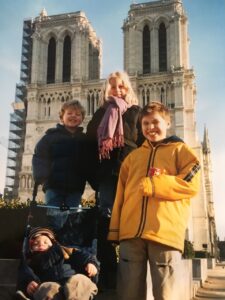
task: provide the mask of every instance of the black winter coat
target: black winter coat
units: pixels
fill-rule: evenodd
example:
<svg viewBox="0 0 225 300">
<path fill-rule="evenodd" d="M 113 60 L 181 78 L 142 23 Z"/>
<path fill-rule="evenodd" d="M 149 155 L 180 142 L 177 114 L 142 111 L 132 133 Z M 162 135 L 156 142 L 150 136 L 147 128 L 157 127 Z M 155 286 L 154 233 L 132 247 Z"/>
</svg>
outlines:
<svg viewBox="0 0 225 300">
<path fill-rule="evenodd" d="M 56 128 L 47 129 L 46 133 L 36 145 L 32 161 L 33 173 L 34 180 L 39 184 L 43 184 L 43 189 L 44 191 L 49 188 L 56 189 L 66 192 L 73 192 L 78 191 L 83 193 L 85 186 L 87 180 L 90 183 L 93 189 L 96 189 L 94 169 L 91 165 L 92 160 L 91 156 L 93 152 L 92 149 L 93 148 L 86 136 L 83 132 L 83 128 L 78 127 L 76 132 L 73 134 L 66 130 L 63 125 L 57 124 Z"/>
<path fill-rule="evenodd" d="M 139 123 L 139 114 L 141 109 L 138 105 L 134 105 L 129 107 L 122 117 L 123 121 L 124 137 L 124 147 L 118 148 L 114 148 L 112 152 L 110 152 L 110 159 L 104 159 L 99 163 L 98 172 L 99 176 L 98 178 L 100 181 L 107 176 L 115 175 L 118 176 L 120 167 L 122 162 L 127 155 L 133 150 L 142 144 L 144 138 L 141 131 L 141 127 Z M 88 123 L 87 130 L 87 134 L 88 138 L 95 142 L 95 159 L 98 160 L 98 151 L 97 130 L 106 110 L 108 103 L 105 103 L 105 105 L 99 108 L 94 114 L 92 120 Z"/>
</svg>

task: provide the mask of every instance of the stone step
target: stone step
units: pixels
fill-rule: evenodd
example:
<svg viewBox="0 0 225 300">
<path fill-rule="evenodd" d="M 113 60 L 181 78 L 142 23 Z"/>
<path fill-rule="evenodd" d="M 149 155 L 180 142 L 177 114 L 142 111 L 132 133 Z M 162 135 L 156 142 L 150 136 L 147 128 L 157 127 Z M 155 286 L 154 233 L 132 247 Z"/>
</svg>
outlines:
<svg viewBox="0 0 225 300">
<path fill-rule="evenodd" d="M 0 300 L 13 300 L 16 291 L 17 271 L 19 263 L 19 259 L 0 259 Z"/>
<path fill-rule="evenodd" d="M 13 300 L 15 295 L 16 289 L 16 285 L 14 284 L 0 284 L 0 300 Z"/>
<path fill-rule="evenodd" d="M 19 263 L 19 260 L 17 259 L 0 259 L 0 285 L 15 285 L 17 280 L 17 271 Z"/>
</svg>

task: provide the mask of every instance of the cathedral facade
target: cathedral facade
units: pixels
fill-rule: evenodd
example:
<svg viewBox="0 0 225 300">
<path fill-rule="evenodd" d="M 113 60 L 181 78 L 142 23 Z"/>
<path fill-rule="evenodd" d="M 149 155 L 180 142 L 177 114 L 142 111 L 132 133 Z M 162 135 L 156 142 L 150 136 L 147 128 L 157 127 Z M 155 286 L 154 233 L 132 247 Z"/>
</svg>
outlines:
<svg viewBox="0 0 225 300">
<path fill-rule="evenodd" d="M 200 193 L 192 201 L 192 213 L 187 231 L 186 238 L 192 242 L 196 251 L 206 251 L 215 256 L 215 244 L 216 236 L 212 190 L 210 154 L 210 148 L 206 129 L 203 144 L 199 141 L 197 136 L 195 114 L 196 96 L 195 75 L 189 64 L 189 43 L 187 19 L 181 0 L 159 0 L 151 2 L 131 5 L 122 27 L 124 39 L 124 68 L 128 73 L 135 91 L 138 96 L 140 107 L 154 100 L 161 101 L 170 108 L 172 119 L 172 124 L 169 134 L 174 134 L 180 137 L 196 151 L 201 162 L 202 170 Z M 86 109 L 87 115 L 84 126 L 89 121 L 98 105 L 98 101 L 101 96 L 101 90 L 104 80 L 100 78 L 102 45 L 90 23 L 83 12 L 79 12 L 49 16 L 44 9 L 39 16 L 30 22 L 30 42 L 32 46 L 29 53 L 29 59 L 28 77 L 25 83 L 26 93 L 23 99 L 25 106 L 21 111 L 25 111 L 24 118 L 25 123 L 23 150 L 21 154 L 21 165 L 17 174 L 18 180 L 17 192 L 21 200 L 25 200 L 31 196 L 33 187 L 32 170 L 31 162 L 35 144 L 49 127 L 53 127 L 58 121 L 58 112 L 62 103 L 70 99 L 79 99 Z M 41 191 L 38 196 L 42 197 Z"/>
</svg>

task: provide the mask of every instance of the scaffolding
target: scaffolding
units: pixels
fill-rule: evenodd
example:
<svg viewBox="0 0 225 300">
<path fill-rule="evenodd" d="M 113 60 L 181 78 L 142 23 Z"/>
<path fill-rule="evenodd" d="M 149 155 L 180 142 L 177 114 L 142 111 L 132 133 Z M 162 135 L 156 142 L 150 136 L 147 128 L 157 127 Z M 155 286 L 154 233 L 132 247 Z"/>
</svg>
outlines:
<svg viewBox="0 0 225 300">
<path fill-rule="evenodd" d="M 19 179 L 19 175 L 21 170 L 22 160 L 22 155 L 24 151 L 24 146 L 26 126 L 27 90 L 26 86 L 31 82 L 31 72 L 32 50 L 32 45 L 33 23 L 32 19 L 25 19 L 23 25 L 22 48 L 21 58 L 20 77 L 20 83 L 16 84 L 15 101 L 13 105 L 14 112 L 10 114 L 10 126 L 9 130 L 8 151 L 7 162 L 6 179 L 6 183 L 4 193 L 4 197 L 8 199 L 14 199 L 18 198 Z"/>
</svg>

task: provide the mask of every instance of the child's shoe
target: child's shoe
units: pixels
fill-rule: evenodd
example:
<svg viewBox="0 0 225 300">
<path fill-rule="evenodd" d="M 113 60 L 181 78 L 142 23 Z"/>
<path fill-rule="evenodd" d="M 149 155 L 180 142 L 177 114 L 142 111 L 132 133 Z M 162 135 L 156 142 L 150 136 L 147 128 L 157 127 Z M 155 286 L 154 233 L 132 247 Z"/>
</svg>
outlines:
<svg viewBox="0 0 225 300">
<path fill-rule="evenodd" d="M 41 300 L 45 299 L 52 300 L 62 300 L 64 299 L 62 294 L 61 291 L 61 287 L 58 283 L 54 282 L 45 282 L 40 285 L 35 293 L 34 292 L 33 299 L 36 300 Z"/>
<path fill-rule="evenodd" d="M 16 293 L 14 299 L 17 300 L 23 300 L 21 299 L 26 300 L 30 300 L 30 299 L 26 297 L 24 293 L 20 290 L 16 291 Z"/>
</svg>

